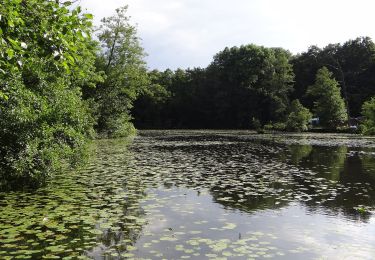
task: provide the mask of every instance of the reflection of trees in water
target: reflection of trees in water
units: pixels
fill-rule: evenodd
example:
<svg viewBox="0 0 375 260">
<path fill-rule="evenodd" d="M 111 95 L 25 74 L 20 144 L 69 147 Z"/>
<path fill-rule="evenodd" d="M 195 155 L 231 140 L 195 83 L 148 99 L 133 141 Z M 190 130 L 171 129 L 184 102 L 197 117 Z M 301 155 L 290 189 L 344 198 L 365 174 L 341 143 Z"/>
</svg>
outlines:
<svg viewBox="0 0 375 260">
<path fill-rule="evenodd" d="M 348 176 L 357 182 L 364 182 L 371 177 L 359 178 L 364 170 L 360 169 L 363 158 L 355 162 L 348 154 L 348 147 L 328 147 L 305 145 L 292 145 L 278 144 L 270 140 L 252 140 L 248 141 L 231 136 L 210 137 L 198 135 L 186 137 L 175 135 L 170 138 L 165 136 L 147 140 L 147 146 L 139 146 L 134 148 L 145 158 L 138 158 L 146 161 L 142 165 L 150 165 L 149 157 L 155 165 L 153 170 L 164 184 L 164 188 L 179 187 L 184 187 L 196 189 L 208 189 L 212 195 L 214 201 L 228 207 L 250 212 L 261 209 L 285 207 L 290 201 L 299 201 L 307 206 L 309 210 L 324 210 L 329 214 L 342 214 L 356 218 L 359 214 L 352 208 L 360 202 L 364 205 L 373 206 L 375 195 L 368 191 L 369 197 L 358 194 L 354 186 L 348 183 Z M 364 188 L 360 184 L 359 188 Z"/>
<path fill-rule="evenodd" d="M 258 142 L 250 144 L 249 142 L 227 142 L 222 137 L 218 143 L 216 139 L 207 141 L 203 138 L 197 138 L 198 142 L 190 138 L 188 143 L 185 139 L 174 137 L 167 140 L 167 145 L 163 145 L 163 142 L 156 142 L 154 146 L 140 147 L 135 147 L 135 154 L 140 153 L 142 157 L 137 159 L 140 166 L 145 167 L 147 163 L 142 163 L 147 158 L 153 158 L 154 165 L 153 170 L 158 173 L 156 178 L 160 178 L 161 182 L 165 188 L 182 187 L 192 188 L 197 190 L 202 189 L 209 189 L 214 196 L 214 200 L 218 198 L 221 204 L 227 205 L 232 203 L 229 201 L 220 200 L 231 195 L 234 204 L 244 210 L 248 210 L 249 205 L 253 205 L 251 208 L 255 210 L 261 207 L 267 208 L 271 205 L 279 207 L 286 202 L 275 202 L 274 195 L 267 198 L 261 196 L 243 195 L 244 189 L 251 186 L 251 183 L 247 184 L 243 184 L 241 180 L 260 184 L 258 180 L 263 176 L 259 173 L 265 166 L 260 162 L 266 160 L 265 164 L 270 168 L 277 167 L 272 163 L 274 155 L 278 152 L 279 147 L 266 146 Z M 272 187 L 277 188 L 278 184 L 272 181 L 264 184 L 264 188 Z M 151 165 L 148 160 L 148 167 Z M 173 145 L 174 141 L 178 145 Z"/>
<path fill-rule="evenodd" d="M 354 208 L 360 205 L 372 207 L 375 205 L 375 195 L 367 183 L 375 184 L 375 178 L 370 175 L 375 171 L 367 171 L 364 164 L 373 168 L 375 164 L 375 160 L 365 163 L 366 158 L 358 156 L 358 153 L 348 154 L 348 147 L 328 147 L 310 146 L 310 149 L 303 146 L 290 146 L 292 162 L 303 168 L 312 169 L 317 173 L 316 177 L 324 178 L 332 182 L 335 190 L 336 195 L 334 199 L 325 200 L 324 196 L 319 196 L 320 192 L 319 187 L 311 187 L 303 178 L 299 181 L 307 188 L 306 192 L 310 195 L 314 195 L 312 200 L 303 202 L 308 206 L 309 211 L 314 212 L 323 208 L 329 211 L 328 214 L 342 214 L 351 218 L 367 221 L 370 215 L 365 213 L 360 213 Z M 292 159 L 297 157 L 298 160 Z M 327 189 L 331 189 L 328 185 Z"/>
<path fill-rule="evenodd" d="M 310 145 L 291 145 L 288 147 L 290 151 L 290 159 L 293 164 L 298 164 L 301 160 L 310 155 L 313 149 L 314 148 Z"/>
<path fill-rule="evenodd" d="M 304 168 L 312 169 L 316 172 L 318 177 L 322 177 L 329 180 L 336 181 L 340 181 L 340 174 L 343 169 L 347 154 L 349 148 L 345 147 L 324 147 L 314 146 L 309 155 L 300 160 L 299 166 L 306 167 Z"/>
<path fill-rule="evenodd" d="M 250 213 L 255 212 L 258 210 L 267 209 L 275 209 L 285 207 L 290 203 L 287 201 L 279 201 L 276 197 L 268 196 L 270 197 L 264 196 L 252 196 L 240 197 L 236 194 L 231 193 L 227 193 L 223 191 L 218 192 L 216 188 L 212 188 L 210 191 L 214 202 L 223 205 L 226 209 L 231 208 L 240 210 L 246 212 Z"/>
<path fill-rule="evenodd" d="M 97 236 L 98 245 L 86 253 L 88 257 L 99 258 L 103 255 L 110 258 L 110 255 L 120 255 L 128 252 L 129 246 L 134 246 L 140 235 L 144 224 L 145 212 L 139 202 L 146 197 L 146 186 L 142 177 L 136 170 L 134 156 L 129 150 L 127 140 L 102 140 L 96 148 L 95 146 L 96 160 L 89 167 L 89 169 L 95 169 L 92 177 L 92 181 L 85 184 L 91 186 L 94 194 L 97 194 L 97 198 L 100 202 L 101 211 L 97 218 L 97 229 L 101 229 L 103 233 Z"/>
</svg>

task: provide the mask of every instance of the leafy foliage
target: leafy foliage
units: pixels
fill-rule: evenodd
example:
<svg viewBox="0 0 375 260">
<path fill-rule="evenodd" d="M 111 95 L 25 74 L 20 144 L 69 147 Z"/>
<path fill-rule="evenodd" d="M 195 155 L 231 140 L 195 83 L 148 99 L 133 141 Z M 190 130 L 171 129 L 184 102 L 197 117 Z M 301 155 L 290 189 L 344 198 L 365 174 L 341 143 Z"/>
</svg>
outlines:
<svg viewBox="0 0 375 260">
<path fill-rule="evenodd" d="M 154 128 L 163 128 L 163 121 L 165 117 L 165 113 L 167 112 L 165 108 L 166 104 L 170 101 L 171 96 L 171 92 L 167 90 L 163 81 L 164 73 L 155 70 L 148 73 L 151 84 L 150 84 L 144 88 L 137 99 L 134 104 L 135 109 L 133 110 L 134 120 L 136 125 L 141 128 L 147 127 Z"/>
<path fill-rule="evenodd" d="M 362 133 L 366 134 L 373 135 L 375 134 L 375 97 L 372 97 L 370 100 L 365 102 L 362 107 L 362 113 L 365 118 L 365 120 L 361 126 Z"/>
<path fill-rule="evenodd" d="M 347 117 L 344 99 L 341 97 L 339 83 L 332 77 L 332 73 L 325 67 L 324 67 L 317 71 L 316 77 L 315 84 L 308 88 L 308 94 L 309 94 L 317 99 L 314 103 L 314 112 L 320 119 L 321 124 L 325 127 L 329 128 L 334 129 L 344 123 Z"/>
<path fill-rule="evenodd" d="M 312 117 L 312 115 L 309 110 L 309 109 L 305 108 L 299 101 L 297 98 L 297 100 L 292 100 L 290 108 L 290 112 L 287 118 L 286 125 L 286 129 L 290 131 L 295 131 L 297 132 L 304 131 L 308 130 L 308 126 L 309 122 Z"/>
<path fill-rule="evenodd" d="M 292 90 L 293 74 L 292 69 L 288 61 L 289 57 L 289 53 L 284 50 L 261 47 L 254 45 L 246 45 L 246 46 L 227 48 L 215 56 L 214 60 L 208 69 L 212 71 L 217 81 L 218 94 L 219 102 L 216 102 L 217 111 L 221 111 L 217 120 L 223 123 L 228 122 L 227 128 L 242 128 L 248 126 L 249 118 L 256 117 L 263 123 L 276 120 L 283 116 L 286 111 L 288 93 Z"/>
<path fill-rule="evenodd" d="M 183 70 L 179 69 L 174 72 L 167 70 L 163 72 L 153 72 L 153 84 L 160 85 L 159 91 L 164 95 L 162 102 L 157 101 L 158 106 L 156 118 L 152 119 L 147 115 L 154 115 L 155 107 L 150 100 L 151 96 L 147 97 L 147 106 L 144 97 L 135 103 L 134 113 L 136 117 L 136 126 L 144 128 L 154 127 L 161 128 L 244 128 L 252 127 L 251 118 L 256 117 L 263 123 L 285 117 L 288 104 L 288 96 L 292 89 L 293 77 L 292 67 L 289 62 L 290 54 L 286 51 L 281 49 L 267 48 L 254 45 L 247 45 L 239 47 L 227 48 L 215 56 L 213 62 L 205 69 L 198 68 Z"/>
<path fill-rule="evenodd" d="M 375 45 L 369 37 L 362 37 L 339 44 L 330 44 L 323 48 L 312 46 L 306 52 L 293 56 L 285 50 L 277 48 L 267 48 L 255 45 L 227 48 L 215 55 L 213 62 L 206 69 L 198 68 L 182 70 L 158 72 L 154 73 L 151 85 L 156 84 L 160 86 L 160 91 L 171 95 L 164 96 L 163 102 L 153 101 L 152 95 L 142 96 L 135 103 L 134 113 L 136 127 L 145 128 L 252 128 L 251 118 L 258 118 L 263 126 L 269 125 L 274 130 L 274 122 L 285 123 L 290 112 L 288 108 L 291 100 L 298 99 L 304 107 L 313 110 L 317 96 L 307 94 L 309 86 L 314 85 L 318 70 L 326 66 L 331 72 L 336 81 L 336 85 L 341 87 L 339 93 L 344 101 L 345 113 L 351 116 L 360 116 L 362 103 L 375 95 L 375 72 Z M 335 128 L 348 118 L 343 119 L 342 115 L 336 115 L 337 122 L 323 123 L 327 128 Z M 330 102 L 334 103 L 339 111 L 343 106 L 341 101 L 336 102 L 334 97 Z"/>
<path fill-rule="evenodd" d="M 296 76 L 294 90 L 291 97 L 293 99 L 299 99 L 306 107 L 312 107 L 313 101 L 311 96 L 305 95 L 308 86 L 314 84 L 315 76 L 319 69 L 325 66 L 331 71 L 341 87 L 341 91 L 346 103 L 349 114 L 355 117 L 360 116 L 362 104 L 375 95 L 375 43 L 368 37 L 360 37 L 353 40 L 349 40 L 343 44 L 330 44 L 322 49 L 312 45 L 307 51 L 293 57 L 292 59 L 293 69 Z"/>
<path fill-rule="evenodd" d="M 1 186 L 12 183 L 40 184 L 57 170 L 81 161 L 88 138 L 93 135 L 92 128 L 93 120 L 88 110 L 88 106 L 81 98 L 81 86 L 92 86 L 101 78 L 94 73 L 95 45 L 90 39 L 91 27 L 90 15 L 81 14 L 80 8 L 69 10 L 69 3 L 61 5 L 55 1 L 32 0 L 28 1 L 6 0 L 4 4 L 0 5 L 0 68 L 0 89 L 1 93 L 0 104 L 0 171 Z"/>
<path fill-rule="evenodd" d="M 98 36 L 102 46 L 102 50 L 98 56 L 96 65 L 98 71 L 104 71 L 105 75 L 105 81 L 99 84 L 93 94 L 89 92 L 87 96 L 93 98 L 97 104 L 97 122 L 96 129 L 101 134 L 113 137 L 127 136 L 135 131 L 134 127 L 131 122 L 130 110 L 134 101 L 143 87 L 148 84 L 148 80 L 145 63 L 143 59 L 145 54 L 136 35 L 136 28 L 129 23 L 129 18 L 126 14 L 127 6 L 115 10 L 116 14 L 111 17 L 103 19 Z"/>
</svg>

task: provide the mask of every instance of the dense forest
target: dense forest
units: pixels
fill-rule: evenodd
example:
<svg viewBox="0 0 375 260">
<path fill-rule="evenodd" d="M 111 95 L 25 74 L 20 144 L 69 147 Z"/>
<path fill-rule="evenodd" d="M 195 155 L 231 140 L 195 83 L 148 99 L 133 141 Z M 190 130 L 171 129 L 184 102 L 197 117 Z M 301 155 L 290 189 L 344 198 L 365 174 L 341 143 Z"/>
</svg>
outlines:
<svg viewBox="0 0 375 260">
<path fill-rule="evenodd" d="M 184 70 L 148 71 L 144 60 L 145 54 L 141 46 L 136 29 L 129 20 L 126 7 L 117 9 L 114 15 L 103 19 L 100 27 L 95 31 L 92 22 L 92 15 L 84 13 L 70 2 L 35 0 L 4 0 L 0 7 L 0 187 L 26 184 L 39 185 L 56 172 L 83 163 L 87 155 L 87 145 L 93 138 L 124 137 L 135 133 L 135 127 L 140 129 L 161 128 L 174 128 L 267 129 L 294 131 L 308 130 L 311 117 L 319 117 L 321 128 L 333 130 L 349 128 L 350 118 L 363 116 L 358 132 L 374 134 L 375 104 L 375 46 L 370 38 L 363 37 L 348 41 L 343 44 L 331 44 L 322 49 L 312 45 L 306 52 L 295 55 L 281 48 L 269 48 L 252 44 L 224 49 L 213 57 L 213 61 L 205 68 L 196 68 Z"/>
<path fill-rule="evenodd" d="M 362 37 L 339 44 L 331 44 L 321 49 L 312 45 L 307 51 L 297 55 L 293 55 L 286 50 L 279 48 L 269 48 L 253 45 L 246 45 L 238 47 L 227 48 L 215 55 L 210 65 L 205 69 L 198 68 L 183 70 L 179 69 L 175 71 L 167 70 L 163 72 L 155 71 L 148 72 L 152 83 L 135 102 L 134 112 L 135 124 L 139 128 L 256 128 L 258 124 L 265 125 L 272 125 L 277 128 L 284 128 L 293 109 L 292 101 L 298 102 L 311 111 L 314 116 L 321 118 L 321 125 L 335 129 L 339 126 L 345 126 L 349 117 L 356 118 L 362 116 L 362 105 L 375 95 L 375 45 L 369 37 Z M 324 118 L 330 115 L 334 118 Z"/>
</svg>

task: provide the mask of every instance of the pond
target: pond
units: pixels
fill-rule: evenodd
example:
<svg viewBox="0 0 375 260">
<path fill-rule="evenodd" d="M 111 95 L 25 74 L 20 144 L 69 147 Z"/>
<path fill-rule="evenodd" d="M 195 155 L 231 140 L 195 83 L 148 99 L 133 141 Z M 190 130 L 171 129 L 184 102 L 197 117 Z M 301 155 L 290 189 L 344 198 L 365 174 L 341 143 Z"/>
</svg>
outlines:
<svg viewBox="0 0 375 260">
<path fill-rule="evenodd" d="M 257 134 L 247 131 L 177 131 L 140 131 L 133 140 L 100 140 L 93 145 L 93 156 L 88 165 L 80 170 L 59 175 L 45 187 L 33 192 L 0 192 L 0 259 L 222 259 L 375 259 L 375 139 L 349 135 L 323 134 Z"/>
</svg>

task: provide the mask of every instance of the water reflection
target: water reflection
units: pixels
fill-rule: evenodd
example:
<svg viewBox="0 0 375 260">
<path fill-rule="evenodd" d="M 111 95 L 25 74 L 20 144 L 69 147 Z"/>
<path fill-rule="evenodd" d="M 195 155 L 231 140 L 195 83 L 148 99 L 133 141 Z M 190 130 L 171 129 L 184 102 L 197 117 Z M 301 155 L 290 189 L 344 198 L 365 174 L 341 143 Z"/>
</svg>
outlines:
<svg viewBox="0 0 375 260">
<path fill-rule="evenodd" d="M 373 149 L 369 140 L 355 140 L 349 145 L 347 138 L 337 138 L 318 141 L 312 138 L 287 137 L 273 136 L 263 137 L 226 132 L 174 132 L 144 132 L 135 142 L 133 149 L 140 172 L 148 172 L 157 183 L 163 183 L 162 187 L 153 184 L 155 199 L 148 202 L 152 205 L 159 205 L 156 217 L 149 217 L 149 224 L 144 230 L 151 228 L 153 232 L 145 234 L 136 242 L 138 246 L 146 245 L 147 249 L 141 249 L 137 252 L 136 257 L 165 258 L 189 258 L 193 259 L 225 257 L 243 259 L 241 258 L 275 257 L 279 259 L 289 259 L 314 258 L 323 256 L 332 259 L 352 258 L 359 259 L 371 259 L 375 252 L 372 246 L 375 241 L 372 231 L 375 227 L 370 211 L 374 209 L 373 179 L 374 171 Z M 358 225 L 359 221 L 367 226 Z"/>
<path fill-rule="evenodd" d="M 357 207 L 368 207 L 373 208 L 375 195 L 373 188 L 375 184 L 374 173 L 375 160 L 370 148 L 363 151 L 356 149 L 351 149 L 345 146 L 329 147 L 301 145 L 302 146 L 294 145 L 289 147 L 292 163 L 301 168 L 312 169 L 317 173 L 316 177 L 321 177 L 338 184 L 336 190 L 337 194 L 335 199 L 326 201 L 321 205 L 329 210 L 329 214 L 343 214 L 355 220 L 359 219 L 367 222 L 370 216 L 369 212 L 358 212 Z M 305 203 L 310 207 L 310 211 L 316 211 L 316 199 Z M 319 190 L 310 188 L 307 193 L 312 194 L 319 193 Z M 306 187 L 310 186 L 305 183 Z"/>
<path fill-rule="evenodd" d="M 356 138 L 344 136 L 276 135 L 256 135 L 240 131 L 144 131 L 130 144 L 119 140 L 98 142 L 94 149 L 95 156 L 87 167 L 77 172 L 61 175 L 46 187 L 34 193 L 0 193 L 0 258 L 13 257 L 28 259 L 69 257 L 74 258 L 113 259 L 185 259 L 219 258 L 240 259 L 262 258 L 293 259 L 325 257 L 332 259 L 352 258 L 357 259 L 371 259 L 375 254 L 375 220 L 372 215 L 375 205 L 375 143 L 372 139 Z"/>
<path fill-rule="evenodd" d="M 159 259 L 185 259 L 220 258 L 241 259 L 262 258 L 293 259 L 325 257 L 341 259 L 346 257 L 365 259 L 370 259 L 375 253 L 372 246 L 375 241 L 372 231 L 375 227 L 371 212 L 374 206 L 373 179 L 375 162 L 370 141 L 361 139 L 348 145 L 348 139 L 336 136 L 327 140 L 292 136 L 262 136 L 236 132 L 216 132 L 153 131 L 141 133 L 132 145 L 133 159 L 132 169 L 137 172 L 146 188 L 146 197 L 140 205 L 144 210 L 146 223 L 135 244 L 136 249 L 125 255 L 129 257 Z"/>
<path fill-rule="evenodd" d="M 142 154 L 146 152 L 155 162 L 162 163 L 164 172 L 161 176 L 165 188 L 184 186 L 197 189 L 208 188 L 215 201 L 227 207 L 231 207 L 249 212 L 269 208 L 273 209 L 283 207 L 296 201 L 310 207 L 312 211 L 325 209 L 327 214 L 343 214 L 350 218 L 366 221 L 370 215 L 368 211 L 373 209 L 375 195 L 373 191 L 374 179 L 374 157 L 372 153 L 375 149 L 342 146 L 338 140 L 336 146 L 332 146 L 333 140 L 326 140 L 331 146 L 311 145 L 297 145 L 295 141 L 290 145 L 278 137 L 265 139 L 226 134 L 216 133 L 196 133 L 192 135 L 187 135 L 182 132 L 174 132 L 169 134 L 145 133 L 144 139 L 137 141 L 139 148 L 134 148 L 136 153 L 142 148 Z M 143 140 L 147 140 L 147 146 L 142 146 Z M 357 207 L 366 209 L 358 212 Z M 136 159 L 142 161 L 142 157 Z"/>
</svg>

